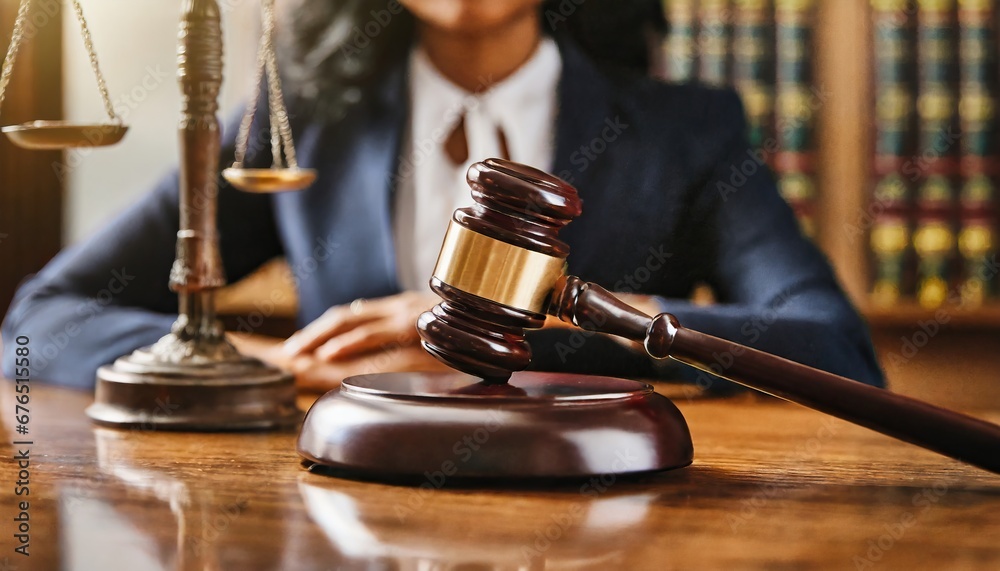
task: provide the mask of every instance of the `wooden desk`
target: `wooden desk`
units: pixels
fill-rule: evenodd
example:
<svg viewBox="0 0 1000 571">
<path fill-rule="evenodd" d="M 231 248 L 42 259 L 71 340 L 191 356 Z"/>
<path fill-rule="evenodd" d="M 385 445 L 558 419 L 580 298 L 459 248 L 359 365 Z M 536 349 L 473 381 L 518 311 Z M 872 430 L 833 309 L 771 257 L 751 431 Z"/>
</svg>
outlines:
<svg viewBox="0 0 1000 571">
<path fill-rule="evenodd" d="M 6 557 L 18 569 L 116 570 L 215 569 L 541 570 L 809 568 L 868 569 L 1000 569 L 1000 478 L 796 406 L 748 396 L 718 400 L 675 398 L 694 434 L 696 460 L 692 467 L 635 481 L 607 476 L 603 483 L 539 489 L 436 489 L 428 482 L 423 489 L 340 480 L 303 471 L 294 450 L 295 432 L 208 435 L 96 428 L 82 414 L 90 395 L 33 384 L 31 394 L 30 496 L 15 498 L 15 450 L 13 386 L 0 382 L 4 418 L 0 570 Z M 13 554 L 12 522 L 20 499 L 30 500 L 30 558 Z M 997 423 L 1000 411 L 978 414 Z"/>
</svg>

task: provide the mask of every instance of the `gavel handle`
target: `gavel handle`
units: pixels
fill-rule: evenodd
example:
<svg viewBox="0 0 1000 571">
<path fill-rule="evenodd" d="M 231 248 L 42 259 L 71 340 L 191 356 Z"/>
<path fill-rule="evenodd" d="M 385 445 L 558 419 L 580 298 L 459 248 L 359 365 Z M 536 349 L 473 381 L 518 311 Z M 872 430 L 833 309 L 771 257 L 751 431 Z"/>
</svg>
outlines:
<svg viewBox="0 0 1000 571">
<path fill-rule="evenodd" d="M 732 342 L 682 327 L 674 316 L 666 313 L 651 317 L 629 306 L 601 287 L 570 276 L 558 283 L 548 312 L 562 320 L 585 329 L 607 333 L 642 342 L 648 354 L 655 358 L 670 358 L 754 389 L 807 407 L 968 463 L 995 473 L 1000 473 L 1000 426 L 807 366 Z"/>
</svg>

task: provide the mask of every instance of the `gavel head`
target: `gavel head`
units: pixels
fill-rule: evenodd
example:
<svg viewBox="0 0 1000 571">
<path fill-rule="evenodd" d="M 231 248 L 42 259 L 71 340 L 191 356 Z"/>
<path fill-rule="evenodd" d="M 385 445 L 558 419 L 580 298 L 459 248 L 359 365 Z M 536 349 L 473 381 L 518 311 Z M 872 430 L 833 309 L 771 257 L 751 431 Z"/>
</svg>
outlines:
<svg viewBox="0 0 1000 571">
<path fill-rule="evenodd" d="M 525 369 L 531 361 L 531 350 L 525 339 L 525 329 L 540 328 L 544 323 L 546 307 L 556 283 L 563 275 L 569 247 L 556 236 L 560 229 L 582 213 L 582 203 L 575 188 L 560 179 L 528 166 L 500 159 L 488 159 L 471 166 L 466 176 L 476 205 L 454 211 L 430 285 L 442 299 L 441 303 L 419 317 L 417 326 L 424 348 L 437 358 L 455 369 L 481 377 L 488 382 L 506 382 L 512 372 Z"/>
</svg>

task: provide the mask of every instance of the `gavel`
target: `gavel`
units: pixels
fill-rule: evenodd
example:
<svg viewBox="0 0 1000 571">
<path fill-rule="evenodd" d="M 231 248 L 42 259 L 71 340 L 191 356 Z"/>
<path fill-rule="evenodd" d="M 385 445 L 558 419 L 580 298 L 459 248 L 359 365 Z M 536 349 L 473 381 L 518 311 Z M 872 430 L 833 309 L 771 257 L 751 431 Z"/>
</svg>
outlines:
<svg viewBox="0 0 1000 571">
<path fill-rule="evenodd" d="M 648 355 L 656 359 L 669 358 L 779 398 L 790 401 L 1000 474 L 1000 426 L 687 328 L 667 312 L 652 317 L 624 303 L 606 289 L 565 273 L 569 247 L 558 238 L 558 232 L 582 212 L 582 203 L 575 188 L 560 179 L 536 169 L 501 159 L 488 159 L 470 166 L 467 176 L 475 205 L 454 211 L 430 285 L 443 301 L 419 317 L 417 327 L 424 348 L 445 364 L 495 385 L 506 383 L 512 372 L 527 369 L 532 356 L 524 331 L 542 327 L 548 314 L 581 329 L 609 334 L 640 342 Z M 710 366 L 721 353 L 732 356 L 731 365 L 720 371 Z"/>
</svg>

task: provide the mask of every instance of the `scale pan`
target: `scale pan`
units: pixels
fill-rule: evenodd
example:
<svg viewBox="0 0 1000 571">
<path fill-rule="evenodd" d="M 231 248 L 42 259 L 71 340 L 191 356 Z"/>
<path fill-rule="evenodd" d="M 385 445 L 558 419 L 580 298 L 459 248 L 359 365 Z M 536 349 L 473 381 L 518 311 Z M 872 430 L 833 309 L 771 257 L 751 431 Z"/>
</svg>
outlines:
<svg viewBox="0 0 1000 571">
<path fill-rule="evenodd" d="M 2 132 L 6 134 L 12 143 L 22 148 L 34 150 L 56 150 L 79 147 L 101 147 L 119 143 L 129 128 L 123 125 L 110 123 L 76 123 L 64 121 L 35 121 L 27 123 L 3 127 Z"/>
<path fill-rule="evenodd" d="M 258 193 L 271 193 L 302 190 L 312 184 L 316 178 L 316 171 L 312 169 L 286 168 L 266 169 L 244 168 L 227 168 L 222 172 L 223 177 L 233 186 L 243 191 Z"/>
</svg>

